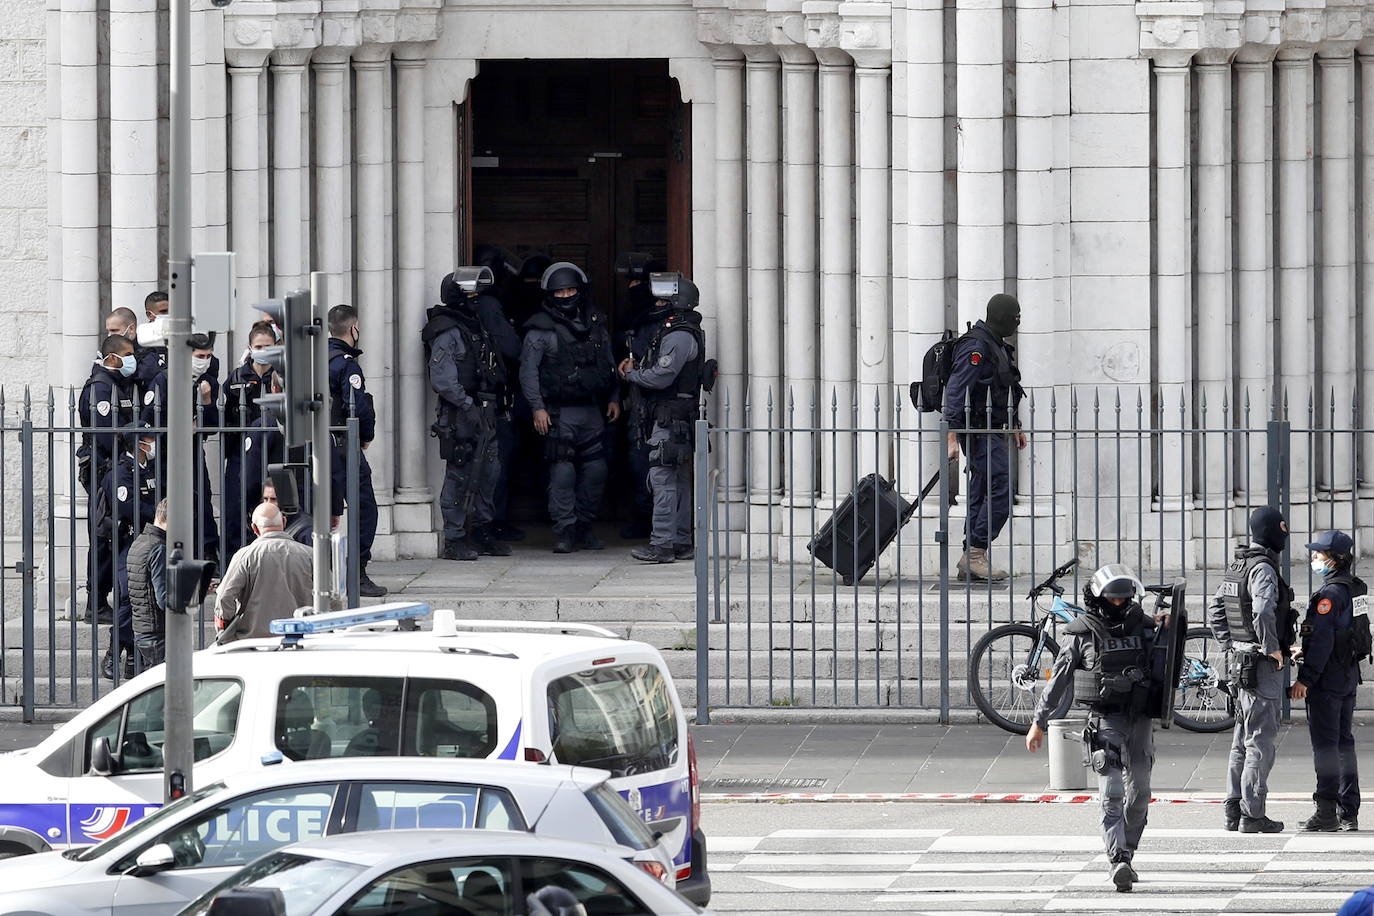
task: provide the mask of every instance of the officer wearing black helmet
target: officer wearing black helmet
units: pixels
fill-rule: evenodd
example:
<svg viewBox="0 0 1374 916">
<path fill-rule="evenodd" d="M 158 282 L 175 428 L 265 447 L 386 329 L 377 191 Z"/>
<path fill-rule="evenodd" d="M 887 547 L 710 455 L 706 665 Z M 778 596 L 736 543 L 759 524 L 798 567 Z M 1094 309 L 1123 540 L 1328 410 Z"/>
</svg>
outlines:
<svg viewBox="0 0 1374 916">
<path fill-rule="evenodd" d="M 1309 602 L 1301 630 L 1302 644 L 1294 654 L 1299 669 L 1289 695 L 1294 700 L 1305 700 L 1316 776 L 1313 814 L 1299 825 L 1306 832 L 1356 831 L 1361 800 L 1353 725 L 1356 692 L 1361 680 L 1358 660 L 1368 651 L 1367 585 L 1353 573 L 1353 538 L 1341 531 L 1329 530 L 1320 533 L 1306 548 L 1311 552 L 1311 566 L 1324 580 Z"/>
<path fill-rule="evenodd" d="M 649 447 L 648 485 L 653 499 L 652 531 L 649 545 L 632 550 L 631 557 L 642 562 L 668 563 L 693 557 L 691 481 L 694 421 L 698 418 L 701 392 L 706 380 L 705 341 L 700 314 L 696 312 L 700 293 L 693 282 L 676 273 L 654 273 L 649 280 L 655 311 L 661 316 L 642 362 L 628 357 L 618 366 L 621 377 L 639 389 L 643 404 L 644 437 Z"/>
<path fill-rule="evenodd" d="M 667 271 L 666 264 L 644 252 L 628 252 L 619 257 L 616 269 L 626 280 L 627 299 L 630 307 L 628 325 L 623 336 L 622 359 L 628 358 L 636 362 L 643 361 L 661 324 L 671 311 L 671 307 L 656 298 L 650 290 L 650 274 Z M 632 517 L 620 532 L 623 538 L 635 540 L 648 538 L 652 532 L 653 498 L 648 486 L 650 467 L 648 436 L 652 419 L 645 416 L 646 402 L 637 386 L 630 384 L 624 406 L 627 416 L 627 463 L 631 479 Z"/>
<path fill-rule="evenodd" d="M 557 262 L 544 271 L 540 284 L 545 296 L 540 309 L 526 323 L 520 370 L 521 387 L 532 409 L 534 430 L 544 438 L 546 460 L 549 465 L 548 507 L 555 534 L 554 553 L 569 553 L 581 549 L 600 550 L 606 545 L 590 530 L 598 515 L 607 476 L 605 419 L 618 420 L 620 407 L 616 368 L 605 318 L 586 301 L 587 277 L 582 270 L 569 262 Z"/>
<path fill-rule="evenodd" d="M 1285 826 L 1266 815 L 1267 781 L 1275 760 L 1277 735 L 1282 711 L 1283 666 L 1295 637 L 1295 620 L 1292 610 L 1292 590 L 1281 576 L 1277 562 L 1288 541 L 1288 524 L 1279 510 L 1268 506 L 1255 509 L 1249 518 L 1250 544 L 1239 549 L 1209 607 L 1209 623 L 1220 646 L 1228 655 L 1228 675 L 1236 701 L 1236 720 L 1229 760 L 1224 826 L 1227 830 L 1251 833 L 1279 833 Z"/>
<path fill-rule="evenodd" d="M 1026 743 L 1032 754 L 1042 745 L 1050 714 L 1059 708 L 1072 687 L 1075 704 L 1088 708 L 1089 724 L 1084 733 L 1084 751 L 1099 779 L 1102 835 L 1110 863 L 1110 878 L 1118 891 L 1129 892 L 1138 878 L 1132 863 L 1147 820 L 1154 757 L 1151 700 L 1154 667 L 1151 655 L 1160 626 L 1167 622 L 1167 614 L 1152 619 L 1137 602 L 1145 589 L 1127 566 L 1111 563 L 1095 572 L 1084 591 L 1085 612 L 1064 629 L 1072 638 L 1055 659 L 1052 676 L 1037 703 Z"/>
</svg>

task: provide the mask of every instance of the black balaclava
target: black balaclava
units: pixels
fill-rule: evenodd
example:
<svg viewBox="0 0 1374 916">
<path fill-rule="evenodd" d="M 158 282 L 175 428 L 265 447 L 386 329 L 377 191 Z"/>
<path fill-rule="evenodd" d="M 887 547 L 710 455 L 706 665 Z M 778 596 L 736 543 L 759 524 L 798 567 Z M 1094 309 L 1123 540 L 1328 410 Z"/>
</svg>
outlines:
<svg viewBox="0 0 1374 916">
<path fill-rule="evenodd" d="M 985 324 L 1000 338 L 1007 338 L 1015 334 L 1019 326 L 1021 309 L 1017 300 L 1012 296 L 1005 294 L 996 294 L 990 298 L 987 304 Z"/>
<path fill-rule="evenodd" d="M 1280 511 L 1272 507 L 1265 506 L 1255 509 L 1250 516 L 1249 523 L 1252 541 L 1276 553 L 1282 552 L 1287 544 L 1289 535 L 1284 517 Z"/>
</svg>

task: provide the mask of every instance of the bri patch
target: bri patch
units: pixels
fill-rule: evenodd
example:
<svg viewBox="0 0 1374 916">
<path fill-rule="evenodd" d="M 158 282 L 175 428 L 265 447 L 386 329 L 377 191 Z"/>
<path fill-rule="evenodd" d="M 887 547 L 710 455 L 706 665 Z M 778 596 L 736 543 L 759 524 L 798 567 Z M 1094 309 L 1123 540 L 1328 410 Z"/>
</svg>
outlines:
<svg viewBox="0 0 1374 916">
<path fill-rule="evenodd" d="M 1323 598 L 1317 605 L 1317 613 L 1320 615 L 1326 615 L 1330 613 L 1333 607 L 1332 600 Z"/>
</svg>

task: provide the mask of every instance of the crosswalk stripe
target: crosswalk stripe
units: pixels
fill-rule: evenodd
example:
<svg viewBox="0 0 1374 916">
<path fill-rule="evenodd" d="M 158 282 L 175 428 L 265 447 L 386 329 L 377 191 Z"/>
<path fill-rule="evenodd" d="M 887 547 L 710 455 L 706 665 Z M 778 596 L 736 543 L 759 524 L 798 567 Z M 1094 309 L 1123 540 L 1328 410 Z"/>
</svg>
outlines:
<svg viewBox="0 0 1374 916">
<path fill-rule="evenodd" d="M 1064 897 L 1052 899 L 1046 903 L 1044 909 L 1051 911 L 1087 911 L 1108 909 L 1117 911 L 1130 910 L 1183 912 L 1223 909 L 1231 900 L 1232 896 L 1194 896 L 1180 895 L 1162 896 L 1158 895 L 1138 896 L 1131 894 L 1114 894 L 1109 906 L 1100 896 Z"/>
</svg>

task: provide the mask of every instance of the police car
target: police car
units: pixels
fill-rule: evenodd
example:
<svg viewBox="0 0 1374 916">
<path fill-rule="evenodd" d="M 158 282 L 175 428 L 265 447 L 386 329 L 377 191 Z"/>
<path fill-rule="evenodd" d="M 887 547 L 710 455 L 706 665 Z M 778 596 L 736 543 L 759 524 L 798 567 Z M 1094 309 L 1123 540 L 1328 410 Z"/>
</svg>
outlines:
<svg viewBox="0 0 1374 916">
<path fill-rule="evenodd" d="M 590 625 L 459 620 L 451 610 L 436 611 L 429 631 L 397 632 L 397 621 L 430 615 L 429 605 L 401 603 L 272 622 L 273 637 L 234 642 L 195 653 L 193 712 L 195 779 L 197 786 L 276 762 L 366 756 L 408 756 L 561 763 L 599 768 L 611 773 L 610 782 L 672 853 L 676 886 L 691 901 L 704 904 L 710 895 L 694 747 L 667 667 L 657 649 Z M 155 810 L 162 796 L 163 665 L 122 684 L 33 748 L 0 757 L 0 856 L 101 842 Z"/>
</svg>

